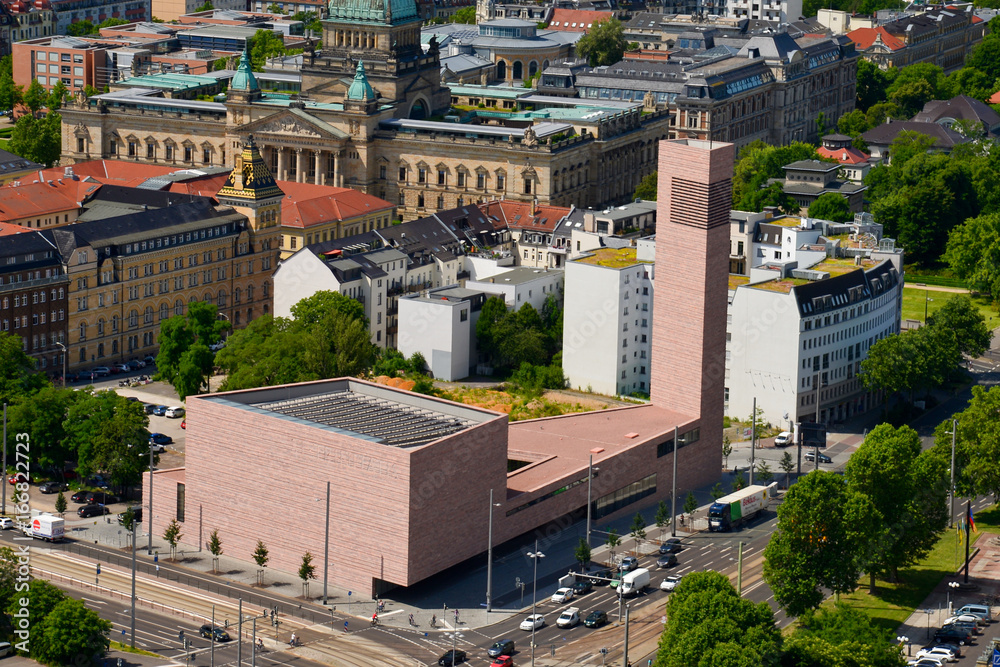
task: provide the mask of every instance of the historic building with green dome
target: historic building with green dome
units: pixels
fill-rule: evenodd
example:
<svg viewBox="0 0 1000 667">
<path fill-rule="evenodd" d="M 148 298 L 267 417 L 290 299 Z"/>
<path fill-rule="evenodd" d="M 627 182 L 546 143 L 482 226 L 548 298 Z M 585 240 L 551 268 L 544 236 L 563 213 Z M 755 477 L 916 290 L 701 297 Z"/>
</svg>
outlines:
<svg viewBox="0 0 1000 667">
<path fill-rule="evenodd" d="M 483 90 L 486 108 L 515 98 L 503 108 L 452 109 L 452 104 L 469 97 L 469 90 L 451 92 L 441 81 L 437 42 L 422 47 L 416 0 L 331 0 L 323 28 L 322 47 L 305 50 L 300 96 L 262 90 L 244 52 L 224 101 L 172 100 L 159 90 L 132 87 L 88 98 L 80 97 L 63 108 L 63 164 L 111 158 L 189 168 L 231 166 L 251 134 L 265 163 L 277 179 L 349 187 L 388 200 L 397 206 L 397 216 L 406 220 L 481 201 L 511 199 L 563 206 L 598 207 L 628 201 L 641 178 L 656 169 L 657 141 L 675 136 L 668 111 L 644 108 L 640 103 L 541 97 L 523 89 Z"/>
</svg>

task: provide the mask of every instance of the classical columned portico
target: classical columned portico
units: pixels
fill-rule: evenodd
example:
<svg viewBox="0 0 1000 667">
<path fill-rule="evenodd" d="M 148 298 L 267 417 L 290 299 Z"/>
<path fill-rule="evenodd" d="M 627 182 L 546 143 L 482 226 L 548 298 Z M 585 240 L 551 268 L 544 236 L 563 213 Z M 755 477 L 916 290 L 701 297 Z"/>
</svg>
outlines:
<svg viewBox="0 0 1000 667">
<path fill-rule="evenodd" d="M 304 149 L 300 148 L 295 148 L 295 160 L 296 182 L 300 183 L 305 182 L 305 163 L 303 156 Z"/>
</svg>

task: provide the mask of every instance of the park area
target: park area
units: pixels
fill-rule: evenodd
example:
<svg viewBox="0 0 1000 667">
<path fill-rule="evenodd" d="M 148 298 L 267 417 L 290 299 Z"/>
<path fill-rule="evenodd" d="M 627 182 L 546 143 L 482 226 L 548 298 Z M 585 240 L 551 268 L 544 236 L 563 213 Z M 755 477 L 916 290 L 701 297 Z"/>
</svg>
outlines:
<svg viewBox="0 0 1000 667">
<path fill-rule="evenodd" d="M 931 316 L 940 309 L 950 300 L 960 296 L 967 296 L 968 292 L 959 288 L 945 288 L 925 287 L 907 283 L 903 292 L 902 321 L 913 320 L 923 322 L 925 318 L 925 308 L 927 316 Z M 1000 314 L 990 298 L 978 295 L 972 295 L 972 300 L 984 317 L 990 330 L 1000 326 Z"/>
</svg>

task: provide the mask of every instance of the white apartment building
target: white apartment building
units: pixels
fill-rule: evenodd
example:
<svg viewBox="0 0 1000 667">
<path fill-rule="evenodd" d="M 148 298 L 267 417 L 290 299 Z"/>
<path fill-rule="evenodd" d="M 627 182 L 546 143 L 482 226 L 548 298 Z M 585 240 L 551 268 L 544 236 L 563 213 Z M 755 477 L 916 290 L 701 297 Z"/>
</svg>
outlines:
<svg viewBox="0 0 1000 667">
<path fill-rule="evenodd" d="M 274 316 L 291 317 L 291 308 L 300 301 L 320 291 L 333 291 L 357 300 L 363 304 L 371 332 L 372 343 L 382 348 L 396 346 L 396 297 L 406 286 L 408 257 L 398 250 L 387 248 L 346 256 L 338 253 L 335 258 L 319 257 L 311 246 L 300 250 L 280 263 L 274 274 Z"/>
<path fill-rule="evenodd" d="M 654 271 L 652 241 L 642 240 L 639 248 L 600 248 L 566 263 L 566 284 L 563 318 L 563 371 L 570 387 L 610 395 L 625 395 L 649 392 Z"/>
<path fill-rule="evenodd" d="M 729 415 L 743 417 L 751 415 L 754 398 L 769 423 L 788 429 L 795 422 L 838 422 L 877 406 L 881 397 L 865 388 L 859 377 L 860 364 L 875 341 L 899 331 L 902 305 L 903 254 L 888 238 L 876 249 L 867 248 L 864 238 L 848 243 L 848 249 L 839 249 L 843 241 L 821 235 L 820 221 L 803 220 L 794 228 L 787 218 L 777 221 L 757 222 L 752 244 L 747 253 L 749 276 L 731 275 L 727 329 L 726 377 L 726 410 Z M 852 255 L 838 258 L 828 257 L 827 251 Z M 845 226 L 822 223 L 836 231 Z"/>
<path fill-rule="evenodd" d="M 460 380 L 473 373 L 477 362 L 476 326 L 482 306 L 488 296 L 480 291 L 452 286 L 430 290 L 425 294 L 414 294 L 401 297 L 398 302 L 399 314 L 399 326 L 398 349 L 404 356 L 409 357 L 418 352 L 422 354 L 434 379 L 446 381 Z"/>
<path fill-rule="evenodd" d="M 529 304 L 540 313 L 547 298 L 554 294 L 561 304 L 563 299 L 565 271 L 558 269 L 534 268 L 519 266 L 489 276 L 480 280 L 467 280 L 465 284 L 466 288 L 503 296 L 509 309 L 519 310 L 524 304 Z"/>
<path fill-rule="evenodd" d="M 726 15 L 731 17 L 771 21 L 779 23 L 787 23 L 797 21 L 802 16 L 803 0 L 728 0 L 726 4 Z"/>
</svg>

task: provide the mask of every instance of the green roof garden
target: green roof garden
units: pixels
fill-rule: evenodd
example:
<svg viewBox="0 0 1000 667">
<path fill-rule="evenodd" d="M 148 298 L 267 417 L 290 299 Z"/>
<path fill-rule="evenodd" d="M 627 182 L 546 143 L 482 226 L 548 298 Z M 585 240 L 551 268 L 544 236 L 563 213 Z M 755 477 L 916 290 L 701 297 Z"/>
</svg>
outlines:
<svg viewBox="0 0 1000 667">
<path fill-rule="evenodd" d="M 855 258 L 827 258 L 827 259 L 815 265 L 809 267 L 809 270 L 826 272 L 833 276 L 842 275 L 856 270 L 870 268 L 878 263 L 869 259 L 862 259 L 860 265 L 855 263 Z"/>
<path fill-rule="evenodd" d="M 636 248 L 602 248 L 590 252 L 589 254 L 573 261 L 578 263 L 594 265 L 608 268 L 619 269 L 626 268 L 638 264 L 647 264 L 652 262 L 637 259 Z"/>
<path fill-rule="evenodd" d="M 729 289 L 734 291 L 737 287 L 747 285 L 749 282 L 749 277 L 747 276 L 733 274 L 729 274 Z"/>
<path fill-rule="evenodd" d="M 789 277 L 782 279 L 775 279 L 759 283 L 748 285 L 750 287 L 770 291 L 788 294 L 793 287 L 808 284 L 814 282 L 807 279 L 793 278 Z"/>
</svg>

